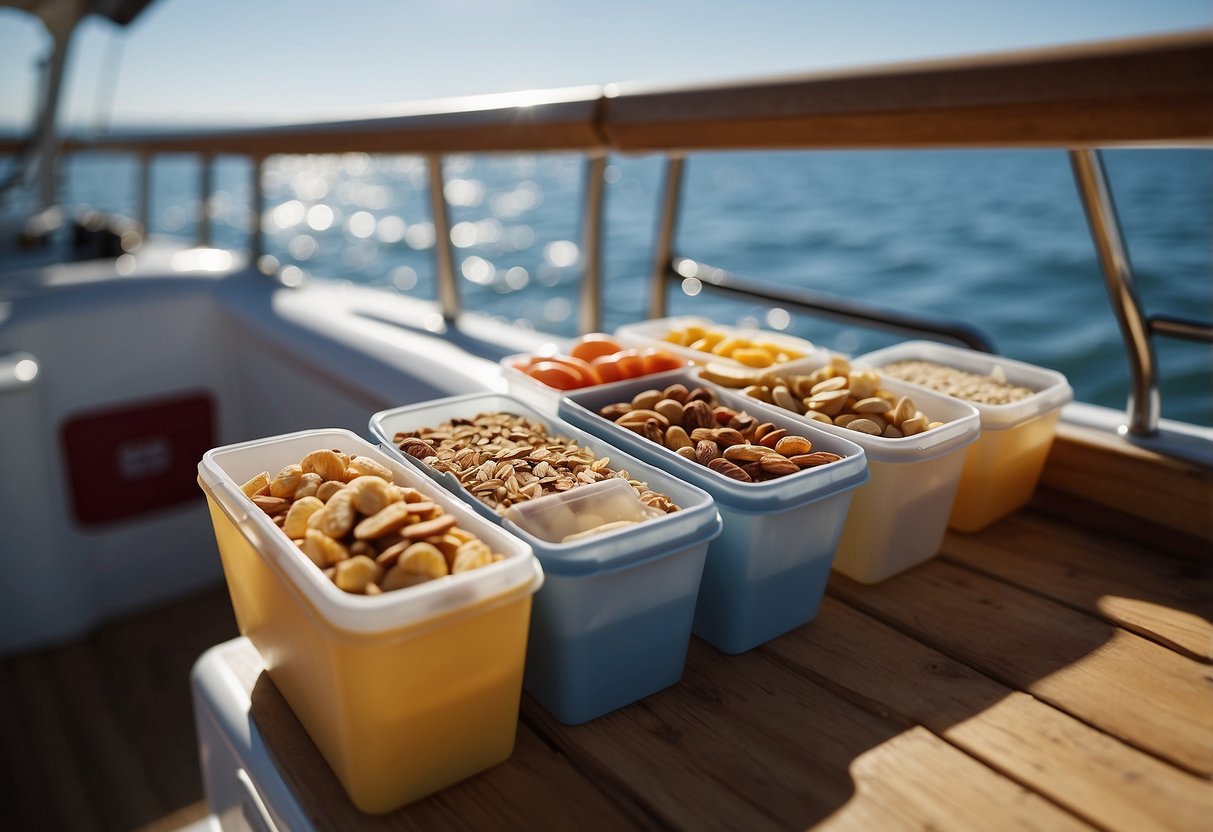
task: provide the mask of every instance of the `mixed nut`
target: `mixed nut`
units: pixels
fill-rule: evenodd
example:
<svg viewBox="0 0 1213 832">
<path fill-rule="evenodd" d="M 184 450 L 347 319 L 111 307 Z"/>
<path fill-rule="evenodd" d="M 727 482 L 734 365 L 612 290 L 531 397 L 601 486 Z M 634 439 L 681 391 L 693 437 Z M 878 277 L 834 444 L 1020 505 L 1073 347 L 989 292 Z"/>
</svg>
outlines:
<svg viewBox="0 0 1213 832">
<path fill-rule="evenodd" d="M 352 593 L 376 595 L 452 574 L 458 574 L 505 559 L 476 536 L 458 526 L 455 518 L 415 489 L 395 484 L 390 469 L 368 456 L 351 456 L 338 450 L 318 449 L 306 455 L 298 464 L 287 465 L 271 479 L 267 470 L 242 485 L 242 491 L 283 530 L 287 537 L 341 589 Z"/>
<path fill-rule="evenodd" d="M 651 490 L 647 484 L 630 478 L 627 471 L 611 469 L 609 457 L 597 457 L 591 450 L 563 437 L 550 435 L 546 425 L 510 413 L 483 413 L 471 418 L 456 418 L 437 426 L 396 433 L 393 439 L 401 451 L 414 457 L 438 471 L 454 475 L 463 487 L 499 514 L 503 514 L 516 503 L 615 477 L 621 478 L 633 486 L 643 504 L 667 513 L 679 510 L 668 496 Z"/>
<path fill-rule="evenodd" d="M 714 393 L 704 386 L 690 389 L 679 382 L 662 389 L 645 390 L 626 402 L 615 403 L 599 409 L 599 415 L 718 473 L 741 482 L 759 482 L 778 478 L 842 459 L 838 454 L 814 450 L 810 440 L 746 413 L 721 405 Z"/>
<path fill-rule="evenodd" d="M 739 389 L 746 395 L 822 423 L 835 425 L 874 436 L 897 438 L 914 435 L 942 425 L 943 421 L 933 421 L 917 407 L 910 397 L 898 395 L 882 387 L 880 374 L 876 370 L 853 369 L 846 358 L 834 355 L 826 365 L 803 375 L 780 370 L 768 371 L 749 371 L 721 365 L 709 365 L 700 372 L 703 379 L 722 386 Z"/>
</svg>

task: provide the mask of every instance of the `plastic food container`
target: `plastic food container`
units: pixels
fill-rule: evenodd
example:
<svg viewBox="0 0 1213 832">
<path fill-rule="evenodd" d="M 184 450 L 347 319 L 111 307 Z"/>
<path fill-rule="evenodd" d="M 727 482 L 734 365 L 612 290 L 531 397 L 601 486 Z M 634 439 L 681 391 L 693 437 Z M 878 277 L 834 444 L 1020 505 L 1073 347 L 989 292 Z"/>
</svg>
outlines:
<svg viewBox="0 0 1213 832">
<path fill-rule="evenodd" d="M 468 502 L 474 510 L 526 540 L 544 566 L 546 585 L 535 597 L 523 687 L 556 718 L 567 725 L 588 721 L 679 682 L 683 673 L 700 579 L 709 542 L 720 533 L 721 521 L 710 495 L 554 418 L 543 416 L 512 397 L 489 394 L 473 394 L 380 412 L 371 418 L 371 430 L 388 451 L 421 469 Z M 553 543 L 529 533 L 476 499 L 451 475 L 439 473 L 397 449 L 393 439 L 396 432 L 435 426 L 456 417 L 471 417 L 484 412 L 509 412 L 548 426 L 549 431 L 589 447 L 599 457 L 610 456 L 612 470 L 626 469 L 630 476 L 669 496 L 682 510 L 640 524 L 569 543 Z M 560 500 L 576 507 L 587 484 L 564 492 Z"/>
<path fill-rule="evenodd" d="M 812 439 L 815 449 L 837 453 L 845 459 L 778 479 L 759 483 L 741 483 L 714 472 L 597 415 L 598 409 L 613 402 L 629 400 L 638 392 L 679 382 L 691 388 L 700 384 L 689 370 L 622 383 L 617 389 L 573 392 L 561 400 L 560 410 L 562 417 L 703 489 L 713 496 L 723 521 L 723 532 L 709 547 L 695 613 L 694 632 L 726 653 L 742 653 L 810 621 L 817 612 L 853 491 L 868 479 L 864 450 L 855 443 L 804 424 L 785 413 L 763 414 L 763 419 Z M 722 404 L 754 412 L 747 399 L 726 390 L 716 390 Z"/>
<path fill-rule="evenodd" d="M 982 375 L 988 375 L 999 367 L 1008 383 L 1025 387 L 1035 392 L 1030 397 L 1008 404 L 988 404 L 969 402 L 980 414 L 980 437 L 967 451 L 959 487 L 948 524 L 958 531 L 971 532 L 979 530 L 1026 504 L 1033 495 L 1051 447 L 1062 407 L 1073 399 L 1073 391 L 1061 373 L 1003 357 L 927 341 L 909 341 L 856 358 L 854 364 L 879 370 L 883 365 L 906 360 L 922 360 Z"/>
<path fill-rule="evenodd" d="M 543 584 L 543 574 L 528 545 L 481 518 L 425 478 L 347 430 L 306 431 L 208 450 L 199 465 L 199 481 L 208 501 L 225 574 L 240 631 L 256 646 L 271 676 L 358 808 L 371 814 L 389 811 L 506 760 L 514 746 L 532 595 Z M 349 594 L 337 588 L 241 491 L 239 485 L 264 470 L 272 474 L 317 448 L 333 448 L 374 458 L 392 469 L 396 482 L 417 488 L 458 519 L 458 523 L 507 557 L 502 561 L 473 571 L 373 597 Z"/>
<path fill-rule="evenodd" d="M 755 399 L 753 413 L 786 413 L 800 425 L 811 425 L 861 445 L 866 453 L 871 480 L 856 492 L 834 559 L 834 569 L 859 582 L 872 585 L 937 555 L 946 530 L 948 516 L 959 485 L 966 447 L 978 438 L 979 426 L 977 411 L 968 403 L 881 375 L 881 386 L 897 395 L 908 395 L 930 419 L 947 422 L 941 426 L 910 437 L 886 438 L 817 422 Z M 783 365 L 781 372 L 807 374 L 827 363 L 821 360 L 808 359 Z"/>
<path fill-rule="evenodd" d="M 651 320 L 620 326 L 614 333 L 623 344 L 644 347 L 657 346 L 697 364 L 716 362 L 739 367 L 747 365 L 728 357 L 674 344 L 663 339 L 670 331 L 696 325 L 706 329 L 724 333 L 727 337 L 740 338 L 764 342 L 801 353 L 804 358 L 820 355 L 828 355 L 827 351 L 806 340 L 778 332 L 755 328 L 728 326 L 697 316 L 680 316 Z M 770 366 L 780 366 L 781 362 Z"/>
</svg>

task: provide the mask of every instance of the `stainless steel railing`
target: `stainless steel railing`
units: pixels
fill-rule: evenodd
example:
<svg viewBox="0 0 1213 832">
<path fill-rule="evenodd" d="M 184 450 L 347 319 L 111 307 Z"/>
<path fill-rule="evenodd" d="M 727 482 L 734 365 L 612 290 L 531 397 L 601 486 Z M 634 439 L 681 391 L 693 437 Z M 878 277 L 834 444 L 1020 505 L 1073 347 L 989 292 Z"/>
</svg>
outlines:
<svg viewBox="0 0 1213 832">
<path fill-rule="evenodd" d="M 988 347 L 984 337 L 965 326 L 759 284 L 679 257 L 674 250 L 686 154 L 705 149 L 824 148 L 1056 147 L 1068 149 L 1113 308 L 1125 342 L 1131 377 L 1127 422 L 1129 432 L 1145 436 L 1158 428 L 1159 400 L 1153 336 L 1213 341 L 1213 326 L 1201 322 L 1145 315 L 1134 289 L 1131 269 L 1097 148 L 1109 146 L 1207 143 L 1213 140 L 1213 29 L 1155 38 L 728 85 L 674 88 L 590 87 L 419 103 L 392 117 L 250 130 L 152 136 L 109 137 L 95 142 L 66 142 L 66 151 L 85 149 L 136 153 L 140 159 L 139 210 L 146 226 L 150 201 L 150 161 L 158 153 L 196 152 L 202 160 L 199 188 L 203 206 L 211 195 L 213 161 L 218 154 L 241 154 L 254 162 L 253 213 L 259 219 L 265 206 L 260 176 L 266 159 L 275 154 L 346 152 L 421 154 L 427 158 L 439 303 L 445 317 L 454 320 L 461 311 L 442 177 L 442 158 L 452 153 L 577 151 L 587 156 L 582 229 L 585 274 L 579 323 L 583 330 L 597 329 L 601 318 L 601 254 L 604 163 L 608 152 L 660 152 L 667 159 L 650 292 L 650 314 L 662 314 L 669 283 L 685 268 L 703 269 L 706 287 L 792 304 L 806 311 Z M 265 252 L 259 220 L 250 230 L 250 250 L 255 261 Z M 197 229 L 200 243 L 210 242 L 210 221 L 203 210 Z M 12 152 L 17 143 L 0 140 L 0 153 Z"/>
</svg>

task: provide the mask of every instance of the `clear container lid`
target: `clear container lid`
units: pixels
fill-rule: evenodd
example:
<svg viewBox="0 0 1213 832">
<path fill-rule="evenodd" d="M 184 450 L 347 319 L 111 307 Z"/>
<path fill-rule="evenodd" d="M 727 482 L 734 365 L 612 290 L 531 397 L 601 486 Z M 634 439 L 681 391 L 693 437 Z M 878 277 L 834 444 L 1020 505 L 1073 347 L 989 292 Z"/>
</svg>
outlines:
<svg viewBox="0 0 1213 832">
<path fill-rule="evenodd" d="M 664 516 L 665 512 L 645 505 L 634 488 L 620 478 L 612 478 L 513 505 L 506 512 L 504 519 L 521 530 L 547 543 L 556 544 L 576 542 L 625 529 L 633 529 L 638 524 Z"/>
<path fill-rule="evenodd" d="M 471 509 L 487 520 L 503 525 L 528 543 L 549 574 L 585 575 L 622 569 L 718 536 L 722 525 L 711 494 L 641 460 L 618 447 L 554 417 L 543 415 L 514 397 L 495 394 L 470 394 L 382 411 L 371 416 L 370 430 L 388 452 L 406 461 L 467 502 Z M 649 521 L 569 542 L 552 542 L 532 533 L 473 497 L 452 474 L 437 471 L 396 448 L 394 434 L 438 425 L 453 419 L 468 418 L 487 412 L 506 412 L 545 425 L 552 436 L 559 435 L 590 449 L 598 458 L 609 457 L 612 470 L 626 470 L 631 478 L 648 484 L 649 489 L 666 494 L 680 509 Z M 568 500 L 592 486 L 587 484 L 567 490 Z M 546 500 L 547 496 L 520 505 Z M 597 390 L 617 385 L 603 385 Z"/>
<path fill-rule="evenodd" d="M 965 400 L 979 411 L 982 429 L 998 429 L 1012 427 L 1059 408 L 1073 400 L 1073 392 L 1065 376 L 1059 372 L 997 355 L 929 341 L 918 340 L 900 343 L 856 357 L 853 366 L 879 370 L 885 365 L 908 360 L 921 360 L 985 376 L 993 376 L 1014 385 L 1021 386 L 1033 391 L 1030 397 L 1004 404 L 987 404 Z"/>
<path fill-rule="evenodd" d="M 463 504 L 406 465 L 349 431 L 331 429 L 305 431 L 220 447 L 206 452 L 199 464 L 199 484 L 268 564 L 283 577 L 301 602 L 334 627 L 357 634 L 383 633 L 422 624 L 503 594 L 527 589 L 534 593 L 543 583 L 543 574 L 529 544 L 486 522 Z M 476 535 L 505 559 L 489 565 L 373 597 L 343 592 L 287 538 L 280 528 L 241 491 L 240 485 L 263 471 L 273 474 L 319 448 L 333 448 L 374 459 L 392 470 L 395 483 L 418 489 L 456 519 L 459 526 Z"/>
</svg>

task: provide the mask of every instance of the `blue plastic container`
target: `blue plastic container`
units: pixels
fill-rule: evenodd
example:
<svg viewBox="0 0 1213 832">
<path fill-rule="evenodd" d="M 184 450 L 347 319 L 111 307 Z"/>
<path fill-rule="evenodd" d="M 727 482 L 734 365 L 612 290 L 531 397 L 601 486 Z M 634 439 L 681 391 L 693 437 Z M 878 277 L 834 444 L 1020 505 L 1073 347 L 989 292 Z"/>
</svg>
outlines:
<svg viewBox="0 0 1213 832">
<path fill-rule="evenodd" d="M 544 417 L 514 398 L 493 394 L 473 394 L 379 412 L 371 418 L 370 429 L 388 452 L 425 472 L 487 517 L 530 544 L 545 569 L 545 585 L 534 597 L 523 687 L 558 720 L 568 725 L 586 722 L 679 682 L 683 673 L 701 575 L 709 542 L 721 532 L 721 519 L 709 494 L 553 417 Z M 399 450 L 392 440 L 396 432 L 436 426 L 453 418 L 470 417 L 486 412 L 508 412 L 548 426 L 550 432 L 589 447 L 597 457 L 610 457 L 610 466 L 670 497 L 681 510 L 638 524 L 569 543 L 551 543 L 524 530 L 475 498 L 452 475 L 441 473 Z M 579 487 L 564 493 L 575 497 Z"/>
<path fill-rule="evenodd" d="M 725 529 L 709 547 L 695 613 L 694 632 L 726 653 L 744 652 L 810 621 L 818 610 L 853 491 L 868 480 L 865 453 L 859 445 L 778 414 L 763 414 L 762 419 L 812 440 L 815 449 L 840 454 L 844 459 L 774 480 L 758 483 L 742 483 L 701 466 L 596 414 L 602 406 L 631 399 L 638 392 L 679 382 L 690 388 L 702 385 L 690 371 L 676 371 L 601 390 L 574 391 L 561 400 L 559 411 L 564 420 L 583 428 L 703 489 L 714 498 Z M 740 411 L 750 407 L 750 399 L 714 389 L 721 403 Z"/>
</svg>

